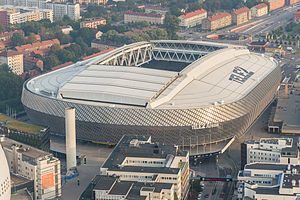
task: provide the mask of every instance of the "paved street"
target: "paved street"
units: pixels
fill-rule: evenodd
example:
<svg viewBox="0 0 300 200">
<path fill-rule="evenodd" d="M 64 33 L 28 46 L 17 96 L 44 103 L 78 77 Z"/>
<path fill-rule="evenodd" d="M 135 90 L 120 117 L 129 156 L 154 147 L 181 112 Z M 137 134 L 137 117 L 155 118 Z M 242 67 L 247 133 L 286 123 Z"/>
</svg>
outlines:
<svg viewBox="0 0 300 200">
<path fill-rule="evenodd" d="M 80 186 L 77 185 L 77 177 L 70 180 L 66 183 L 62 183 L 62 195 L 61 200 L 74 200 L 78 199 L 81 194 L 88 185 L 93 177 L 97 174 L 99 174 L 99 169 L 100 167 L 113 149 L 111 148 L 104 147 L 93 144 L 87 144 L 77 143 L 77 153 L 86 154 L 87 156 L 87 165 L 81 164 L 78 168 L 79 174 Z M 59 149 L 65 149 L 65 141 L 60 138 L 51 138 L 51 145 Z"/>
</svg>

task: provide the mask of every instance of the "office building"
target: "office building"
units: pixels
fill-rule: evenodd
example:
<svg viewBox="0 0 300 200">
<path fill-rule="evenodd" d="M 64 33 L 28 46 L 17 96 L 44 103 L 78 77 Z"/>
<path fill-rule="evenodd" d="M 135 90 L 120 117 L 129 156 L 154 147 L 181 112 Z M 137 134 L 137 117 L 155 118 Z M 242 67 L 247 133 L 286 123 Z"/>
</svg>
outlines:
<svg viewBox="0 0 300 200">
<path fill-rule="evenodd" d="M 147 136 L 123 136 L 123 137 L 110 155 L 100 169 L 100 175 L 111 176 L 117 176 L 122 181 L 132 181 L 144 183 L 165 183 L 172 184 L 174 188 L 174 192 L 178 195 L 178 199 L 184 199 L 186 197 L 189 187 L 189 156 L 188 152 L 180 150 L 177 146 L 165 145 L 151 142 L 151 137 Z"/>
<path fill-rule="evenodd" d="M 261 138 L 259 141 L 251 140 L 246 141 L 241 144 L 241 169 L 245 165 L 251 163 L 262 162 L 269 163 L 294 164 L 300 164 L 299 149 L 298 138 Z"/>
<path fill-rule="evenodd" d="M 268 6 L 264 3 L 260 3 L 262 4 L 259 4 L 255 6 L 252 7 L 251 10 L 252 17 L 260 17 L 268 14 Z"/>
<path fill-rule="evenodd" d="M 56 158 L 50 153 L 43 151 L 22 143 L 17 142 L 8 138 L 2 137 L 0 141 L 7 159 L 9 167 L 11 173 L 19 175 L 31 180 L 34 180 L 34 199 L 36 200 L 41 199 L 39 200 L 53 199 L 61 196 L 61 180 L 60 165 L 60 161 Z"/>
<path fill-rule="evenodd" d="M 203 20 L 202 27 L 202 29 L 207 30 L 214 30 L 223 28 L 232 24 L 232 18 L 231 14 L 227 12 L 223 12 L 223 13 L 218 14 L 211 17 L 209 17 Z"/>
<path fill-rule="evenodd" d="M 244 170 L 240 171 L 238 174 L 238 199 L 248 200 L 246 199 L 266 200 L 264 199 L 273 200 L 277 200 L 281 199 L 288 200 L 295 200 L 300 193 L 300 172 L 299 174 L 300 166 L 298 165 L 294 165 L 263 163 L 252 163 L 246 165 Z"/>
<path fill-rule="evenodd" d="M 200 10 L 195 10 L 195 11 L 184 14 L 178 17 L 180 20 L 180 24 L 178 24 L 182 27 L 187 28 L 193 27 L 197 25 L 202 24 L 202 20 L 206 18 L 207 18 L 207 11 L 203 9 L 198 9 Z"/>
</svg>

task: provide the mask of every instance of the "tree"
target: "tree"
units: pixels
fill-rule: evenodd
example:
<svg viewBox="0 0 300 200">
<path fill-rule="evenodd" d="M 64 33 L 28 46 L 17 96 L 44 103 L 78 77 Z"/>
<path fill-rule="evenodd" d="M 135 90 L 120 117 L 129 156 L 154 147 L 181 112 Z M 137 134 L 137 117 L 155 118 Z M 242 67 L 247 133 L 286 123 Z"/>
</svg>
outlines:
<svg viewBox="0 0 300 200">
<path fill-rule="evenodd" d="M 11 69 L 10 69 L 8 64 L 4 63 L 5 64 L 1 64 L 0 67 L 0 71 L 7 72 L 7 73 L 11 72 Z"/>
<path fill-rule="evenodd" d="M 1 33 L 5 31 L 5 27 L 1 24 L 0 25 L 0 33 Z"/>
<path fill-rule="evenodd" d="M 178 197 L 176 192 L 174 192 L 174 200 L 178 200 Z"/>
<path fill-rule="evenodd" d="M 45 58 L 45 60 L 44 65 L 46 70 L 51 68 L 52 67 L 56 66 L 60 64 L 59 60 L 56 55 L 51 55 Z"/>
<path fill-rule="evenodd" d="M 175 16 L 173 15 L 167 14 L 165 18 L 164 25 L 166 30 L 168 34 L 168 38 L 171 39 L 177 39 L 178 37 L 176 33 L 180 30 L 179 25 L 180 20 Z"/>
<path fill-rule="evenodd" d="M 11 39 L 11 44 L 13 47 L 23 45 L 26 43 L 23 34 L 22 34 L 18 32 L 16 33 L 14 33 Z"/>
<path fill-rule="evenodd" d="M 28 36 L 27 43 L 30 44 L 37 42 L 37 39 L 34 33 L 30 33 Z"/>
<path fill-rule="evenodd" d="M 82 51 L 80 45 L 76 44 L 74 44 L 70 45 L 67 49 L 68 50 L 74 53 L 74 54 L 76 58 L 80 58 L 82 55 Z"/>
</svg>

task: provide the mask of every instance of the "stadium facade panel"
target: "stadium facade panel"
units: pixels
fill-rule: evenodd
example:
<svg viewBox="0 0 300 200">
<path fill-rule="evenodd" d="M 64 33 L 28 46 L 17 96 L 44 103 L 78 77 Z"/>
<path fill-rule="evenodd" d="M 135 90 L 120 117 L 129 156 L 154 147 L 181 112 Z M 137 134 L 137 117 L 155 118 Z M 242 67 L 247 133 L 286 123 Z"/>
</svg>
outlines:
<svg viewBox="0 0 300 200">
<path fill-rule="evenodd" d="M 87 73 L 85 68 L 62 84 L 58 84 L 57 95 L 46 95 L 41 92 L 41 87 L 37 79 L 45 79 L 53 75 L 44 75 L 35 79 L 27 81 L 24 85 L 22 97 L 22 102 L 31 121 L 38 124 L 49 126 L 53 132 L 64 135 L 64 110 L 66 106 L 76 107 L 76 126 L 78 139 L 108 143 L 117 143 L 123 135 L 151 135 L 154 141 L 182 146 L 197 153 L 196 146 L 224 141 L 243 134 L 273 99 L 279 85 L 281 76 L 280 68 L 275 60 L 263 57 L 264 65 L 269 61 L 270 67 L 263 73 L 260 66 L 254 68 L 255 60 L 261 59 L 261 55 L 253 55 L 254 59 L 251 65 L 245 63 L 252 53 L 246 53 L 247 60 L 243 52 L 243 63 L 234 57 L 229 61 L 220 64 L 208 73 L 200 74 L 203 78 L 196 77 L 181 89 L 166 102 L 162 97 L 167 97 L 172 94 L 178 85 L 185 81 L 181 76 L 175 80 L 160 83 L 166 87 L 157 95 L 157 91 L 152 92 L 158 97 L 154 100 L 150 92 L 151 101 L 146 102 L 145 106 L 137 105 L 118 104 L 117 100 L 124 102 L 136 97 L 132 95 L 125 99 L 121 98 L 114 98 L 110 95 L 102 97 L 96 96 L 99 98 L 115 100 L 117 102 L 91 101 L 60 97 L 67 93 L 60 93 L 73 87 L 83 73 Z M 199 94 L 201 90 L 194 95 L 184 93 L 190 86 L 199 82 L 211 74 L 220 72 L 223 65 L 229 65 L 223 68 L 222 77 L 224 73 L 226 77 L 215 78 L 210 91 Z M 223 71 L 242 65 L 249 66 L 245 71 L 249 72 L 249 80 L 240 79 L 235 81 L 229 78 L 233 76 L 228 71 L 228 75 Z M 232 86 L 238 86 L 233 93 L 220 94 L 219 98 L 226 99 L 225 102 L 213 99 L 202 101 L 196 99 L 201 95 L 217 91 L 221 86 L 225 86 L 221 89 L 231 91 Z M 191 65 L 199 65 L 209 61 L 211 54 L 213 59 L 227 50 L 214 50 L 215 52 L 209 52 L 204 56 L 193 61 L 183 71 Z M 196 100 L 186 102 L 179 99 L 180 95 L 185 98 L 189 96 Z M 139 104 L 149 97 L 148 92 L 146 95 L 136 101 Z M 85 89 L 86 85 L 82 85 L 82 90 L 87 98 Z M 216 95 L 208 95 L 204 98 L 215 98 Z M 33 89 L 35 83 L 40 90 Z M 152 74 L 156 74 L 156 71 L 148 71 Z M 240 81 L 248 82 L 245 86 Z M 226 48 L 241 48 L 239 47 L 222 47 Z M 107 59 L 107 55 L 99 60 Z M 101 87 L 104 83 L 100 79 Z M 138 90 L 145 85 L 140 85 Z M 263 74 L 255 77 L 255 74 Z M 133 75 L 129 77 L 141 77 Z M 199 89 L 196 85 L 193 89 Z M 174 89 L 168 92 L 168 88 Z M 151 106 L 149 102 L 155 102 Z M 227 82 L 222 82 L 225 78 Z"/>
</svg>

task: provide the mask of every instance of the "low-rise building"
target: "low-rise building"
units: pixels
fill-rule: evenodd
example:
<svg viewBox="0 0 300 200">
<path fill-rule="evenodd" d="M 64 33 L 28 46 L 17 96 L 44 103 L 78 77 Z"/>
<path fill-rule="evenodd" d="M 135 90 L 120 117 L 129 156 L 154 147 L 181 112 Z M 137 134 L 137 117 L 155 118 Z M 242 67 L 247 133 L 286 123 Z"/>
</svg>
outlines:
<svg viewBox="0 0 300 200">
<path fill-rule="evenodd" d="M 158 14 L 154 13 L 146 13 L 140 12 L 126 11 L 124 15 L 124 23 L 128 23 L 133 22 L 133 23 L 138 22 L 145 21 L 151 24 L 163 24 L 164 22 L 165 15 Z"/>
<path fill-rule="evenodd" d="M 80 22 L 80 28 L 86 28 L 84 27 L 91 28 L 98 29 L 96 28 L 100 25 L 106 25 L 106 19 L 102 18 L 91 18 L 89 19 L 88 19 L 84 21 Z"/>
<path fill-rule="evenodd" d="M 61 26 L 61 30 L 63 34 L 69 35 L 72 30 L 73 32 L 73 30 L 72 26 L 68 25 L 66 26 Z"/>
<path fill-rule="evenodd" d="M 4 32 L 0 33 L 0 41 L 6 41 L 10 39 L 12 38 L 10 37 L 12 37 L 14 33 L 22 33 L 20 34 L 24 35 L 24 32 L 21 30 L 14 30 L 16 31 Z"/>
<path fill-rule="evenodd" d="M 262 200 L 266 199 L 271 200 L 276 200 L 280 199 L 289 200 L 295 199 L 300 193 L 300 165 L 294 165 L 263 163 L 253 163 L 246 165 L 244 170 L 240 171 L 238 174 L 238 199 L 251 199 Z"/>
<path fill-rule="evenodd" d="M 0 54 L 0 64 L 7 64 L 13 73 L 18 74 L 16 75 L 21 75 L 23 72 L 23 54 L 20 52 L 12 50 L 7 50 L 9 51 L 5 51 Z"/>
<path fill-rule="evenodd" d="M 2 137 L 1 138 L 0 142 L 2 146 L 8 162 L 9 168 L 11 173 L 19 175 L 31 180 L 34 180 L 34 194 L 33 196 L 35 200 L 41 199 L 39 200 L 53 199 L 61 196 L 61 176 L 60 163 L 59 159 L 55 158 L 52 154 L 30 146 L 22 143 L 17 142 L 8 138 Z"/>
<path fill-rule="evenodd" d="M 245 165 L 251 163 L 261 162 L 270 163 L 293 164 L 300 164 L 300 159 L 298 147 L 299 147 L 298 140 L 297 138 L 261 138 L 259 141 L 251 140 L 246 141 L 241 144 L 241 169 Z"/>
<path fill-rule="evenodd" d="M 244 23 L 247 22 L 252 19 L 251 12 L 251 10 L 249 8 L 245 7 L 238 9 L 233 12 L 232 15 L 233 23 L 239 25 Z"/>
<path fill-rule="evenodd" d="M 267 1 L 269 4 L 269 10 L 270 12 L 276 9 L 283 7 L 285 4 L 285 0 L 267 0 Z"/>
<path fill-rule="evenodd" d="M 156 143 L 151 143 L 151 136 L 124 136 L 122 138 L 100 169 L 100 175 L 111 176 L 117 176 L 122 181 L 132 181 L 145 184 L 148 183 L 164 183 L 173 185 L 174 191 L 178 197 L 178 199 L 184 199 L 187 194 L 189 186 L 189 155 L 187 151 L 182 151 L 176 146 L 163 145 Z M 162 196 L 168 195 L 168 197 L 159 197 L 156 199 L 168 199 L 174 194 L 166 194 Z M 153 192 L 153 189 L 147 192 Z"/>
<path fill-rule="evenodd" d="M 255 6 L 252 7 L 251 10 L 252 17 L 260 17 L 268 14 L 268 6 L 264 3 L 260 3 L 262 4 L 259 4 Z"/>
<path fill-rule="evenodd" d="M 23 122 L 7 116 L 3 114 L 0 114 L 0 135 L 3 135 L 9 138 L 29 145 L 43 150 L 46 151 L 50 151 L 50 133 L 49 128 L 36 125 L 29 123 Z"/>
<path fill-rule="evenodd" d="M 296 3 L 300 1 L 300 0 L 286 0 L 285 3 L 287 5 L 291 5 Z"/>
<path fill-rule="evenodd" d="M 52 39 L 54 40 L 50 40 L 39 42 L 18 46 L 15 47 L 16 51 L 21 52 L 25 55 L 27 55 L 31 53 L 32 52 L 36 51 L 45 50 L 45 49 L 50 51 L 51 47 L 55 44 L 60 45 L 60 43 L 58 39 Z"/>
<path fill-rule="evenodd" d="M 207 30 L 213 30 L 220 29 L 224 27 L 228 26 L 232 24 L 232 18 L 231 14 L 227 12 L 223 12 L 223 13 L 218 14 L 211 17 L 209 17 L 203 20 L 202 27 L 202 29 Z"/>
<path fill-rule="evenodd" d="M 44 68 L 43 67 L 43 61 L 39 59 L 32 57 L 24 57 L 24 71 L 28 71 L 36 67 L 40 69 L 42 72 Z"/>
<path fill-rule="evenodd" d="M 299 10 L 293 13 L 293 22 L 298 23 L 300 22 L 300 10 Z"/>
<path fill-rule="evenodd" d="M 187 13 L 180 16 L 179 15 L 180 22 L 179 26 L 186 28 L 193 27 L 197 25 L 202 24 L 202 20 L 206 18 L 207 18 L 207 11 L 203 9 L 199 9 L 192 12 Z"/>
<path fill-rule="evenodd" d="M 163 15 L 165 15 L 169 12 L 169 8 L 156 6 L 146 6 L 145 9 L 145 13 L 155 13 Z"/>
</svg>

